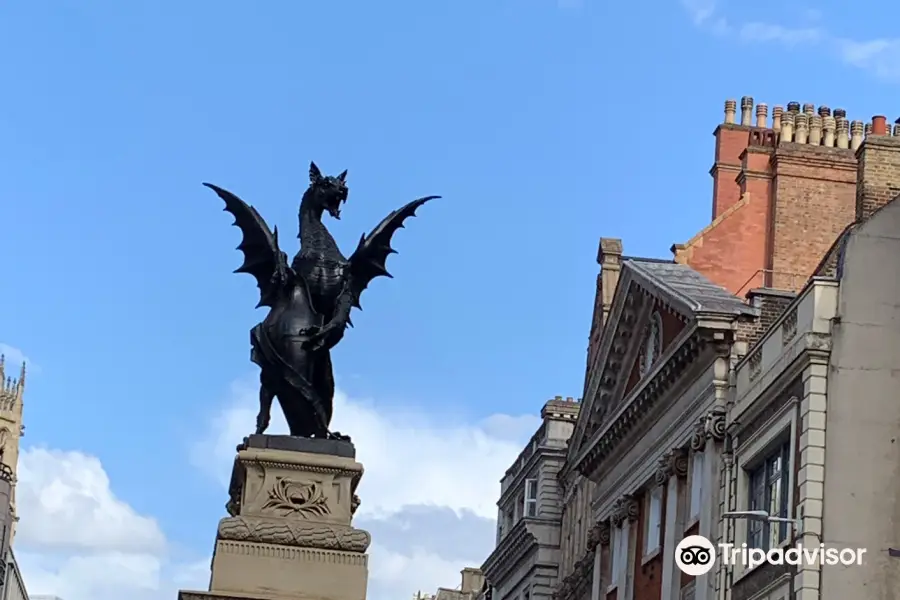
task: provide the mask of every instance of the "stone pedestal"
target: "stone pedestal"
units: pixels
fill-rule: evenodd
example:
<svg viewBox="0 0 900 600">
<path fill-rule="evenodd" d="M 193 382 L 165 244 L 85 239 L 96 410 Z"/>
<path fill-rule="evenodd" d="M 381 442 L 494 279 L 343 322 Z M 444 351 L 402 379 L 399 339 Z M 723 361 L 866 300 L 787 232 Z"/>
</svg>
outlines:
<svg viewBox="0 0 900 600">
<path fill-rule="evenodd" d="M 363 466 L 355 461 L 355 448 L 348 442 L 292 438 L 288 436 L 253 435 L 239 447 L 232 475 L 227 510 L 230 516 L 221 520 L 218 526 L 209 592 L 180 591 L 178 600 L 364 600 L 366 596 L 369 533 L 351 526 L 351 519 L 359 503 L 355 491 L 363 472 Z"/>
</svg>

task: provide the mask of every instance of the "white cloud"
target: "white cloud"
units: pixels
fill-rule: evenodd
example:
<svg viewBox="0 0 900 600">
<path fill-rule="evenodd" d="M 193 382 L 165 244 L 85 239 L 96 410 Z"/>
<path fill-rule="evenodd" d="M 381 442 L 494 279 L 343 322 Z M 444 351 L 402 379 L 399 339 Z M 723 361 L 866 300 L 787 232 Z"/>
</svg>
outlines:
<svg viewBox="0 0 900 600">
<path fill-rule="evenodd" d="M 4 343 L 0 343 L 0 355 L 4 356 L 6 365 L 9 371 L 8 376 L 18 376 L 20 366 L 24 363 L 28 372 L 35 374 L 40 372 L 40 367 L 35 363 L 19 349 L 10 345 Z"/>
<path fill-rule="evenodd" d="M 877 39 L 865 41 L 857 41 L 845 39 L 835 39 L 836 46 L 839 50 L 841 59 L 845 64 L 871 72 L 877 77 L 885 81 L 900 82 L 900 39 Z"/>
<path fill-rule="evenodd" d="M 98 459 L 79 452 L 32 448 L 21 453 L 18 466 L 17 507 L 20 518 L 14 546 L 29 594 L 56 594 L 67 600 L 172 600 L 182 579 L 205 588 L 205 582 L 187 567 L 167 564 L 166 538 L 154 519 L 140 514 L 114 495 L 107 475 Z"/>
<path fill-rule="evenodd" d="M 445 558 L 421 548 L 412 548 L 410 554 L 401 554 L 373 544 L 370 550 L 370 583 L 395 590 L 401 595 L 405 590 L 407 596 L 418 591 L 434 593 L 438 587 L 455 587 L 459 582 L 454 579 L 448 578 L 448 574 L 458 574 L 464 565 L 454 560 Z M 410 586 L 413 572 L 416 586 Z"/>
<path fill-rule="evenodd" d="M 127 504 L 114 496 L 109 479 L 98 459 L 78 452 L 65 452 L 34 447 L 20 456 L 18 471 L 20 483 L 17 489 L 18 512 L 21 519 L 17 532 L 17 541 L 25 545 L 51 549 L 90 549 L 95 551 L 158 554 L 164 550 L 165 538 L 157 523 L 151 518 L 139 515 Z"/>
<path fill-rule="evenodd" d="M 721 13 L 723 9 L 716 0 L 680 0 L 681 5 L 695 26 L 721 38 L 732 33 L 734 38 L 745 43 L 775 43 L 789 48 L 807 46 L 823 46 L 834 53 L 836 59 L 846 65 L 866 71 L 885 82 L 900 83 L 900 38 L 887 38 L 864 40 L 855 40 L 834 35 L 821 25 L 822 13 L 813 9 L 800 12 L 801 21 L 807 22 L 804 26 L 792 27 L 777 23 L 756 21 L 752 22 L 734 23 Z"/>
<path fill-rule="evenodd" d="M 539 425 L 538 415 L 494 415 L 473 424 L 432 417 L 421 408 L 387 408 L 376 402 L 349 398 L 340 391 L 336 392 L 334 428 L 353 437 L 358 459 L 366 467 L 359 491 L 362 502 L 354 523 L 371 531 L 369 597 L 376 600 L 407 596 L 417 590 L 432 592 L 439 586 L 454 587 L 459 584 L 459 572 L 465 566 L 479 566 L 492 550 L 500 479 Z M 257 410 L 255 386 L 236 382 L 223 411 L 212 420 L 208 436 L 192 449 L 192 463 L 214 476 L 223 488 L 227 485 L 237 444 L 253 427 Z M 285 433 L 287 429 L 276 402 L 270 433 Z"/>
<path fill-rule="evenodd" d="M 717 5 L 716 0 L 681 0 L 681 4 L 688 14 L 695 25 L 701 26 L 708 22 L 716 11 Z"/>
<path fill-rule="evenodd" d="M 495 415 L 475 424 L 438 422 L 416 409 L 384 409 L 372 402 L 350 399 L 338 389 L 336 393 L 334 428 L 352 436 L 359 458 L 366 470 L 358 491 L 362 500 L 359 515 L 391 516 L 410 504 L 448 507 L 458 512 L 468 510 L 484 518 L 495 519 L 500 479 L 538 426 L 538 417 L 530 415 L 519 416 Z M 214 419 L 209 435 L 192 449 L 192 461 L 197 467 L 211 472 L 224 487 L 228 482 L 236 446 L 255 424 L 257 391 L 251 386 L 237 382 L 232 388 L 232 397 L 225 410 Z M 276 403 L 273 409 L 273 422 L 269 433 L 285 433 L 287 429 Z"/>
</svg>

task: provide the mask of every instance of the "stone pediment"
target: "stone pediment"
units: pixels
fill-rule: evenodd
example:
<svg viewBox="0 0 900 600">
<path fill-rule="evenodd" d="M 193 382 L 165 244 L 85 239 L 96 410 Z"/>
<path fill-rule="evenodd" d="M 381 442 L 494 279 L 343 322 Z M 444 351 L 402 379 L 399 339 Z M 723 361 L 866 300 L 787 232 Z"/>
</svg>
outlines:
<svg viewBox="0 0 900 600">
<path fill-rule="evenodd" d="M 686 328 L 700 326 L 710 320 L 727 323 L 743 315 L 755 315 L 759 312 L 687 266 L 668 262 L 627 258 L 624 263 L 608 320 L 600 338 L 599 351 L 588 371 L 580 414 L 569 447 L 570 464 L 585 451 L 585 447 L 613 413 L 630 390 L 654 374 L 654 365 L 671 350 L 670 346 Z"/>
</svg>

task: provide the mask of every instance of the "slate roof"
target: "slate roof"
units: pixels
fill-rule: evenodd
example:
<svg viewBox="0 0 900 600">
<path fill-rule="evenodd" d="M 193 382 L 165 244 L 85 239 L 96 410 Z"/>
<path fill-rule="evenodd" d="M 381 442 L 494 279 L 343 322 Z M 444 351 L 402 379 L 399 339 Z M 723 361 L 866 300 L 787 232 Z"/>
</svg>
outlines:
<svg viewBox="0 0 900 600">
<path fill-rule="evenodd" d="M 624 262 L 637 275 L 654 285 L 661 291 L 681 301 L 695 313 L 712 313 L 728 315 L 759 315 L 759 310 L 751 306 L 722 287 L 717 285 L 689 266 L 668 261 L 634 258 L 627 258 Z"/>
</svg>

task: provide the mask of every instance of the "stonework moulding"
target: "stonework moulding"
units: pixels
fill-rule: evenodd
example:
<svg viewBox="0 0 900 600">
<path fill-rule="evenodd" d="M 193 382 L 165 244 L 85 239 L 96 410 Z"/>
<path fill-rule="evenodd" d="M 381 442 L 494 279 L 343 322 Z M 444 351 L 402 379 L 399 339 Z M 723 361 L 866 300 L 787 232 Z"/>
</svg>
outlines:
<svg viewBox="0 0 900 600">
<path fill-rule="evenodd" d="M 659 458 L 655 475 L 655 483 L 660 486 L 665 485 L 673 474 L 673 471 L 670 458 L 671 452 L 668 452 Z"/>
<path fill-rule="evenodd" d="M 762 357 L 762 348 L 758 346 L 752 354 L 748 362 L 749 372 L 749 378 L 751 382 L 758 378 L 761 373 Z"/>
<path fill-rule="evenodd" d="M 688 453 L 686 449 L 682 448 L 673 448 L 667 455 L 672 473 L 679 478 L 686 478 L 688 471 Z"/>
<path fill-rule="evenodd" d="M 616 501 L 613 507 L 613 513 L 610 520 L 617 526 L 627 520 L 633 522 L 637 520 L 639 515 L 639 506 L 637 501 L 629 495 L 625 495 Z"/>
<path fill-rule="evenodd" d="M 798 317 L 797 313 L 797 309 L 795 306 L 785 317 L 782 323 L 782 344 L 787 345 L 796 336 L 797 328 L 797 321 Z"/>
<path fill-rule="evenodd" d="M 594 552 L 598 546 L 608 545 L 610 541 L 610 526 L 608 521 L 602 521 L 595 524 L 588 533 L 587 547 L 589 551 Z"/>
<path fill-rule="evenodd" d="M 701 417 L 695 424 L 690 441 L 690 447 L 693 452 L 701 452 L 705 449 L 706 439 L 706 417 Z"/>
<path fill-rule="evenodd" d="M 724 408 L 716 407 L 707 414 L 705 422 L 705 433 L 706 437 L 711 438 L 717 441 L 721 441 L 725 439 L 726 421 L 726 412 Z"/>
<path fill-rule="evenodd" d="M 673 352 L 650 381 L 646 382 L 634 396 L 627 400 L 627 404 L 615 414 L 615 421 L 605 426 L 602 435 L 592 443 L 590 451 L 582 457 L 576 468 L 584 475 L 589 476 L 602 461 L 617 448 L 620 442 L 639 424 L 658 401 L 680 377 L 683 372 L 700 354 L 706 346 L 706 342 L 699 336 L 694 336 Z"/>
</svg>

